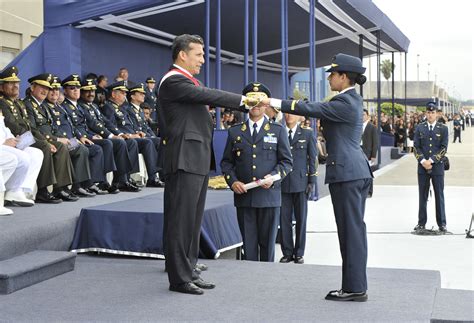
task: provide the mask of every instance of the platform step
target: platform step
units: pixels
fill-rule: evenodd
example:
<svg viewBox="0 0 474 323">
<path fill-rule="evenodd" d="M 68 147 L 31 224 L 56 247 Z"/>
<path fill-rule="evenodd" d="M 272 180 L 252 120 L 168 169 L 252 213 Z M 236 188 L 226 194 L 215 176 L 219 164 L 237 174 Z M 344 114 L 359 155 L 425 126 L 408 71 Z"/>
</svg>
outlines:
<svg viewBox="0 0 474 323">
<path fill-rule="evenodd" d="M 468 290 L 444 289 L 437 289 L 431 319 L 431 323 L 450 322 L 474 322 L 474 291 Z"/>
<path fill-rule="evenodd" d="M 76 255 L 75 253 L 59 251 L 34 251 L 26 254 L 2 261 L 0 261 L 0 294 L 8 294 L 70 271 L 74 270 Z"/>
</svg>

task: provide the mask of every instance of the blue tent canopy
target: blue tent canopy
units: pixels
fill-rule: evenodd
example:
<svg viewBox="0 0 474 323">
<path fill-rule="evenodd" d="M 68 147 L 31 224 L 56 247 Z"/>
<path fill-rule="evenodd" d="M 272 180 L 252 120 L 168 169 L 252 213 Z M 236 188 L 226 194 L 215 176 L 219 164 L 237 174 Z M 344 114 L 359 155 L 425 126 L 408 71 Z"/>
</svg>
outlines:
<svg viewBox="0 0 474 323">
<path fill-rule="evenodd" d="M 86 74 L 90 72 L 115 77 L 119 67 L 127 67 L 132 81 L 143 81 L 148 75 L 160 79 L 171 63 L 170 45 L 175 36 L 184 33 L 204 35 L 205 21 L 205 0 L 191 0 L 161 1 L 157 0 L 113 1 L 44 0 L 44 32 L 9 65 L 19 66 L 23 89 L 26 85 L 25 80 L 32 75 L 48 71 L 61 77 L 73 73 Z M 359 55 L 359 34 L 364 35 L 363 56 L 376 53 L 374 30 L 381 30 L 381 51 L 408 51 L 409 39 L 369 0 L 318 0 L 315 8 L 316 24 L 316 67 L 328 65 L 335 54 L 341 52 Z M 279 0 L 258 0 L 258 81 L 265 82 L 276 95 L 281 94 L 281 56 L 280 11 Z M 222 1 L 221 7 L 222 23 L 221 27 L 222 41 L 222 89 L 240 91 L 244 82 L 242 69 L 244 54 L 244 0 Z M 309 64 L 308 57 L 309 0 L 288 0 L 288 28 L 289 74 L 308 69 Z M 212 17 L 216 13 L 215 1 L 211 1 L 211 24 L 210 57 L 215 57 L 215 21 Z M 211 60 L 210 83 L 214 87 L 214 64 Z"/>
</svg>

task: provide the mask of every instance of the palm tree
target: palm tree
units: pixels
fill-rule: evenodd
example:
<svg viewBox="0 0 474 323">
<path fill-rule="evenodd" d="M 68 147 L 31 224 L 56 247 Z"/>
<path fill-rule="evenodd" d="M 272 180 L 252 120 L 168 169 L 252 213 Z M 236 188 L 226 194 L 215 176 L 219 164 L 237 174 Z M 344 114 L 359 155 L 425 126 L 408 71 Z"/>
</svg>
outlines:
<svg viewBox="0 0 474 323">
<path fill-rule="evenodd" d="M 390 78 L 395 68 L 395 64 L 392 64 L 391 60 L 387 59 L 386 59 L 382 61 L 381 66 L 381 70 L 384 77 L 387 81 L 388 96 L 390 96 L 390 93 L 388 81 Z"/>
</svg>

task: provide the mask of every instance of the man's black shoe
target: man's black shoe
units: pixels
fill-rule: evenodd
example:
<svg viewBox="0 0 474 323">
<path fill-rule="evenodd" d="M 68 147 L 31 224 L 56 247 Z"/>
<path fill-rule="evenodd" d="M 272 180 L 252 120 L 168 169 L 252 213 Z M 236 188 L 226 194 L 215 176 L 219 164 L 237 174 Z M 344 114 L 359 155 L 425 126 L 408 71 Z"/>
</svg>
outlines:
<svg viewBox="0 0 474 323">
<path fill-rule="evenodd" d="M 129 182 L 124 182 L 126 183 L 120 183 L 118 184 L 118 188 L 120 191 L 133 192 L 137 192 L 141 191 L 141 189 L 135 185 Z"/>
<path fill-rule="evenodd" d="M 140 188 L 145 186 L 144 185 L 140 180 L 140 182 L 138 181 L 136 181 L 130 178 L 129 181 L 129 183 L 135 186 Z"/>
<path fill-rule="evenodd" d="M 58 192 L 55 193 L 55 195 L 58 199 L 59 198 L 64 201 L 70 202 L 74 202 L 78 200 L 79 198 L 71 192 L 63 189 Z"/>
<path fill-rule="evenodd" d="M 103 195 L 108 194 L 108 192 L 107 190 L 103 190 L 98 187 L 98 186 L 94 184 L 95 185 L 90 186 L 87 190 L 94 193 L 98 195 Z"/>
<path fill-rule="evenodd" d="M 204 289 L 211 289 L 215 288 L 216 285 L 213 283 L 206 281 L 205 281 L 201 278 L 199 278 L 192 281 L 192 283 L 198 287 Z"/>
<path fill-rule="evenodd" d="M 439 228 L 439 232 L 443 234 L 447 233 L 448 232 L 446 226 L 442 226 L 440 227 Z"/>
<path fill-rule="evenodd" d="M 191 282 L 187 282 L 187 283 L 176 285 L 170 285 L 169 288 L 170 291 L 173 291 L 187 294 L 200 295 L 204 294 L 204 291 L 193 283 Z"/>
<path fill-rule="evenodd" d="M 294 258 L 294 262 L 297 264 L 304 264 L 304 260 L 303 256 L 297 256 Z"/>
<path fill-rule="evenodd" d="M 335 290 L 331 291 L 327 294 L 325 298 L 326 300 L 341 301 L 350 301 L 361 302 L 365 302 L 368 300 L 368 296 L 366 292 L 353 293 L 351 292 L 346 292 L 341 289 L 342 290 Z"/>
<path fill-rule="evenodd" d="M 48 192 L 44 193 L 39 193 L 36 195 L 35 202 L 38 203 L 44 203 L 57 204 L 62 202 L 62 200 Z"/>
<path fill-rule="evenodd" d="M 118 184 L 114 183 L 111 185 L 110 185 L 107 183 L 98 184 L 100 189 L 108 191 L 109 194 L 116 194 L 120 192 L 119 187 L 118 189 Z"/>
<path fill-rule="evenodd" d="M 146 184 L 146 187 L 155 187 L 160 188 L 164 187 L 164 183 L 157 179 L 153 180 L 148 180 Z"/>
<path fill-rule="evenodd" d="M 283 256 L 280 260 L 279 262 L 282 263 L 289 263 L 293 261 L 294 260 L 292 255 L 288 256 Z"/>
<path fill-rule="evenodd" d="M 417 224 L 414 229 L 414 231 L 425 230 L 425 225 L 423 225 Z"/>
<path fill-rule="evenodd" d="M 79 197 L 93 197 L 97 194 L 89 192 L 85 189 L 81 187 L 80 187 L 75 189 L 71 192 L 75 195 Z"/>
<path fill-rule="evenodd" d="M 197 269 L 201 271 L 206 271 L 208 268 L 208 266 L 204 264 L 197 263 L 195 266 L 195 269 Z"/>
</svg>

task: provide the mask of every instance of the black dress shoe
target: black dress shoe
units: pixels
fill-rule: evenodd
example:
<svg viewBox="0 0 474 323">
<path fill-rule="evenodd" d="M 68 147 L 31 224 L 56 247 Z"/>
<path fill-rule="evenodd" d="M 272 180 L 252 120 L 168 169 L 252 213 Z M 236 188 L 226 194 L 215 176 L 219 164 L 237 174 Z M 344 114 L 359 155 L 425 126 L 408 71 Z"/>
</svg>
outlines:
<svg viewBox="0 0 474 323">
<path fill-rule="evenodd" d="M 137 192 L 141 191 L 141 189 L 135 185 L 129 182 L 124 182 L 126 183 L 119 183 L 118 185 L 118 189 L 121 191 L 133 192 Z"/>
<path fill-rule="evenodd" d="M 36 196 L 35 202 L 38 203 L 44 203 L 57 204 L 62 202 L 62 200 L 48 192 L 44 193 L 38 193 Z"/>
<path fill-rule="evenodd" d="M 326 300 L 341 301 L 350 301 L 361 302 L 365 302 L 368 300 L 368 296 L 366 292 L 353 293 L 351 292 L 346 292 L 341 289 L 342 290 L 335 290 L 331 291 L 327 294 L 325 298 Z"/>
<path fill-rule="evenodd" d="M 187 294 L 200 295 L 204 294 L 204 291 L 193 283 L 189 282 L 187 283 L 176 285 L 170 285 L 169 288 L 170 291 L 173 291 Z"/>
<path fill-rule="evenodd" d="M 97 194 L 89 192 L 85 189 L 81 187 L 77 188 L 72 191 L 74 195 L 81 197 L 93 197 Z"/>
<path fill-rule="evenodd" d="M 201 278 L 199 278 L 192 281 L 192 283 L 198 287 L 204 289 L 211 289 L 215 288 L 216 285 L 213 283 L 206 281 L 205 281 Z"/>
<path fill-rule="evenodd" d="M 132 179 L 129 179 L 129 183 L 135 186 L 140 188 L 143 187 L 144 187 L 144 185 L 141 181 L 139 182 Z"/>
<path fill-rule="evenodd" d="M 195 266 L 195 269 L 197 269 L 201 271 L 206 271 L 208 268 L 208 266 L 204 264 L 197 263 Z"/>
<path fill-rule="evenodd" d="M 58 199 L 59 198 L 64 201 L 70 202 L 74 202 L 78 200 L 80 198 L 78 197 L 70 192 L 69 192 L 65 190 L 60 190 L 60 191 L 55 193 L 55 195 Z"/>
<path fill-rule="evenodd" d="M 103 190 L 105 190 L 110 194 L 116 194 L 120 192 L 119 188 L 117 183 L 112 183 L 114 184 L 110 185 L 107 183 L 101 183 L 100 185 L 99 183 L 99 188 Z"/>
<path fill-rule="evenodd" d="M 297 256 L 294 258 L 294 262 L 297 264 L 304 264 L 304 260 L 303 256 Z"/>
<path fill-rule="evenodd" d="M 92 192 L 98 195 L 103 195 L 108 194 L 108 192 L 107 190 L 103 190 L 98 187 L 98 186 L 94 184 L 95 185 L 90 186 L 87 190 L 90 192 Z"/>
<path fill-rule="evenodd" d="M 159 180 L 155 179 L 157 180 L 148 180 L 146 184 L 146 187 L 153 187 L 160 188 L 164 187 L 164 183 Z"/>
<path fill-rule="evenodd" d="M 417 224 L 414 229 L 414 231 L 426 230 L 425 229 L 425 225 L 423 225 Z"/>
<path fill-rule="evenodd" d="M 439 228 L 439 232 L 443 234 L 447 233 L 448 232 L 446 226 L 440 226 Z"/>
<path fill-rule="evenodd" d="M 293 261 L 293 255 L 289 255 L 291 256 L 283 256 L 280 260 L 279 262 L 282 263 L 289 263 Z"/>
</svg>

